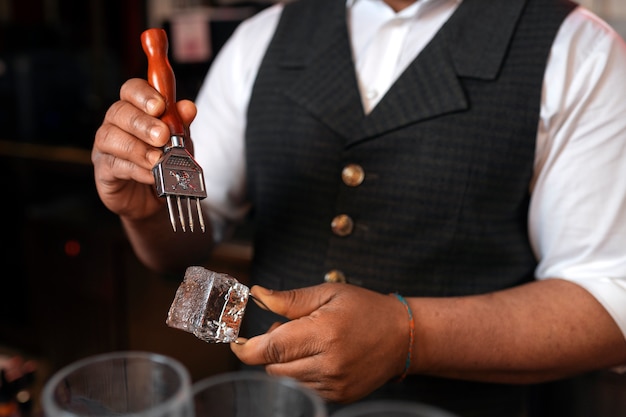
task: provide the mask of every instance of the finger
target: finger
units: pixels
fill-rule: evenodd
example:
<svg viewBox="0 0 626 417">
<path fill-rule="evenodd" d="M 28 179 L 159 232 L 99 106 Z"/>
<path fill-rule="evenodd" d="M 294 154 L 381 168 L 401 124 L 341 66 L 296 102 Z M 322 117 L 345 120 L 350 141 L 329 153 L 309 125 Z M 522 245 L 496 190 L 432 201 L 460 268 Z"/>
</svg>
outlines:
<svg viewBox="0 0 626 417">
<path fill-rule="evenodd" d="M 123 101 L 129 102 L 142 111 L 154 117 L 162 115 L 166 108 L 166 104 L 165 100 L 160 93 L 149 84 L 147 80 L 137 78 L 133 78 L 126 81 L 120 88 L 120 99 Z"/>
<path fill-rule="evenodd" d="M 95 165 L 99 163 L 99 159 L 104 157 L 109 158 L 114 158 L 115 160 L 105 161 L 109 166 L 113 164 L 120 164 L 119 168 L 123 170 L 118 173 L 122 175 L 129 169 L 135 169 L 137 168 L 148 171 L 157 163 L 162 154 L 162 150 L 144 142 L 116 125 L 109 123 L 105 123 L 97 130 L 92 153 L 92 161 Z M 146 182 L 145 179 L 140 182 Z"/>
<path fill-rule="evenodd" d="M 289 319 L 296 319 L 310 314 L 317 310 L 324 305 L 331 301 L 335 294 L 339 284 L 323 284 L 316 286 L 284 291 L 276 291 L 257 286 L 251 287 L 251 294 L 262 302 L 270 311 L 283 316 Z"/>
<path fill-rule="evenodd" d="M 308 317 L 304 317 L 273 327 L 271 332 L 251 338 L 242 344 L 231 344 L 231 349 L 240 360 L 249 365 L 264 365 L 278 363 L 285 363 L 322 353 L 326 342 L 315 321 Z"/>
<path fill-rule="evenodd" d="M 95 169 L 96 181 L 96 185 L 102 187 L 102 191 L 116 191 L 123 185 L 115 183 L 119 180 L 133 180 L 140 184 L 150 185 L 154 185 L 154 177 L 151 170 L 142 168 L 127 160 L 115 157 L 109 154 L 97 153 L 92 153 L 92 159 Z"/>
<path fill-rule="evenodd" d="M 270 333 L 277 329 L 279 327 L 285 323 L 282 322 L 274 322 L 267 331 L 266 333 Z"/>
<path fill-rule="evenodd" d="M 195 105 L 192 101 L 188 100 L 182 100 L 177 103 L 177 109 L 181 118 L 186 126 L 189 126 L 194 119 L 197 113 L 197 109 Z"/>
<path fill-rule="evenodd" d="M 233 343 L 241 345 L 247 343 L 249 339 L 244 337 L 238 337 Z M 270 333 L 277 328 L 283 324 L 282 322 L 274 322 L 267 331 L 266 333 Z"/>
<path fill-rule="evenodd" d="M 158 148 L 163 146 L 170 140 L 170 133 L 166 124 L 159 119 L 146 113 L 142 109 L 135 107 L 132 103 L 125 101 L 119 101 L 110 106 L 105 115 L 103 125 L 113 125 L 148 144 Z"/>
<path fill-rule="evenodd" d="M 273 364 L 266 365 L 265 369 L 268 374 L 278 376 L 286 376 L 296 379 L 301 383 L 308 387 L 317 391 L 323 390 L 329 385 L 329 381 L 320 376 L 324 374 L 320 369 L 318 364 L 314 358 L 310 357 L 306 357 L 285 363 Z"/>
<path fill-rule="evenodd" d="M 158 118 L 162 115 L 166 108 L 166 102 L 157 90 L 150 86 L 146 80 L 140 79 L 130 79 L 122 85 L 120 92 L 121 101 L 129 103 L 147 115 Z M 184 99 L 176 102 L 176 109 L 187 129 L 197 114 L 197 109 L 194 103 L 189 100 Z"/>
<path fill-rule="evenodd" d="M 324 372 L 321 368 L 319 362 L 313 357 L 307 357 L 286 363 L 276 364 L 272 364 L 265 366 L 266 372 L 270 375 L 291 377 L 295 379 L 306 387 L 317 392 L 317 394 L 325 400 L 336 402 L 345 402 L 348 397 L 346 394 L 347 388 L 340 383 L 341 378 L 336 376 L 333 372 L 328 371 Z"/>
<path fill-rule="evenodd" d="M 271 375 L 286 376 L 296 379 L 302 384 L 315 391 L 323 398 L 334 401 L 340 401 L 349 398 L 348 391 L 351 384 L 344 381 L 349 381 L 345 376 L 347 370 L 335 362 L 324 361 L 323 344 L 328 342 L 323 342 L 318 338 L 310 338 L 297 341 L 298 351 L 283 351 L 287 353 L 293 353 L 296 357 L 292 359 L 288 354 L 279 359 L 278 352 L 280 348 L 277 343 L 274 347 L 262 346 L 263 342 L 256 337 L 245 341 L 245 345 L 233 347 L 233 350 L 245 364 L 253 358 L 247 355 L 246 348 L 256 352 L 260 349 L 265 349 L 269 352 L 276 352 L 276 356 L 259 357 L 255 365 L 264 365 L 267 373 Z M 285 343 L 290 343 L 285 338 Z M 285 329 L 290 331 L 293 329 Z"/>
<path fill-rule="evenodd" d="M 183 122 L 185 129 L 185 134 L 186 138 L 185 145 L 186 148 L 193 156 L 194 152 L 194 148 L 192 139 L 190 133 L 190 125 L 195 118 L 197 113 L 197 108 L 193 102 L 189 100 L 182 100 L 177 103 L 177 110 Z"/>
</svg>

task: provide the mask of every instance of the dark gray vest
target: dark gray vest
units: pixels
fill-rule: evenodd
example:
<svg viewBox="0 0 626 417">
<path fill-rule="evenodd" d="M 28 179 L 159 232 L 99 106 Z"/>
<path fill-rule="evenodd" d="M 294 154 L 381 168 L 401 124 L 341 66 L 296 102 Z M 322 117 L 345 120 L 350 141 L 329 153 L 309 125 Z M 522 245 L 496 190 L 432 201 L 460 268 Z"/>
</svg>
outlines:
<svg viewBox="0 0 626 417">
<path fill-rule="evenodd" d="M 398 80 L 370 115 L 363 115 L 346 24 L 345 0 L 300 0 L 287 5 L 258 74 L 249 107 L 246 137 L 249 193 L 256 227 L 253 281 L 275 290 L 320 284 L 329 270 L 342 270 L 349 282 L 386 293 L 397 291 L 406 296 L 444 296 L 474 294 L 510 287 L 532 280 L 536 263 L 527 236 L 527 215 L 543 76 L 549 51 L 558 28 L 574 4 L 557 0 L 464 0 L 457 11 Z M 342 169 L 349 164 L 359 164 L 366 174 L 363 183 L 353 188 L 342 181 Z M 355 222 L 351 234 L 341 237 L 330 229 L 331 220 L 339 214 L 347 214 Z M 509 405 L 509 394 L 499 391 L 489 391 Z M 469 398 L 482 395 L 464 386 Z M 468 384 L 482 393 L 482 385 Z"/>
</svg>

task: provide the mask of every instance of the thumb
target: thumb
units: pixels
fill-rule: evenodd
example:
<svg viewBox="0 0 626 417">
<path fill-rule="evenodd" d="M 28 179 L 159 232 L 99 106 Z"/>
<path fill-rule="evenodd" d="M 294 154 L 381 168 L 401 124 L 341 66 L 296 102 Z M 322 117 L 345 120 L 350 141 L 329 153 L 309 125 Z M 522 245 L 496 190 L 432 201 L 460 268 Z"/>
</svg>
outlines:
<svg viewBox="0 0 626 417">
<path fill-rule="evenodd" d="M 317 310 L 332 299 L 334 292 L 329 291 L 325 285 L 318 285 L 318 286 L 282 291 L 271 290 L 260 286 L 253 286 L 250 291 L 253 298 L 260 301 L 259 306 L 291 320 L 306 316 Z M 332 284 L 336 286 L 342 284 Z"/>
<path fill-rule="evenodd" d="M 194 119 L 197 113 L 197 109 L 195 105 L 192 101 L 186 99 L 182 99 L 176 103 L 176 108 L 185 126 L 189 126 Z"/>
</svg>

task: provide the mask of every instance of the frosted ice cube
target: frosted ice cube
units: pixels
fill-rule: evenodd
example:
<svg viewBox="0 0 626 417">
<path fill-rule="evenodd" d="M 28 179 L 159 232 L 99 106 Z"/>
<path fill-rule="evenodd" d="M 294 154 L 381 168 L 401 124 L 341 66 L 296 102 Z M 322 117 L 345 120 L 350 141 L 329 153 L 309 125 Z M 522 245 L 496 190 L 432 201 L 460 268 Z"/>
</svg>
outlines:
<svg viewBox="0 0 626 417">
<path fill-rule="evenodd" d="M 166 324 L 171 327 L 190 332 L 200 339 L 210 343 L 228 343 L 236 340 L 238 336 L 249 294 L 249 288 L 227 274 L 214 272 L 199 266 L 192 266 L 187 268 L 183 281 L 178 288 L 173 302 L 168 313 Z"/>
</svg>

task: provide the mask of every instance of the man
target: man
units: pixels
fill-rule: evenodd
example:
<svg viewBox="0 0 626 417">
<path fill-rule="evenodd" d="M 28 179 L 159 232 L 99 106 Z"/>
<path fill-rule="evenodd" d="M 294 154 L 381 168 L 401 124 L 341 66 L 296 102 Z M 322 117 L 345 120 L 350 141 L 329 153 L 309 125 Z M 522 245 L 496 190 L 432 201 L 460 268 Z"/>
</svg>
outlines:
<svg viewBox="0 0 626 417">
<path fill-rule="evenodd" d="M 155 197 L 151 171 L 170 135 L 157 118 L 164 110 L 164 100 L 142 80 L 129 80 L 121 89 L 121 101 L 113 104 L 96 136 L 93 152 L 97 188 L 104 204 L 119 215 L 139 258 L 155 270 L 170 270 L 204 262 L 213 243 L 227 236 L 231 227 L 250 213 L 255 225 L 252 292 L 273 312 L 290 320 L 272 327 L 273 317 L 257 312 L 246 314 L 255 336 L 232 345 L 233 352 L 247 365 L 264 365 L 268 373 L 295 377 L 331 402 L 349 402 L 365 398 L 405 398 L 437 405 L 462 415 L 521 416 L 527 404 L 525 385 L 626 364 L 626 142 L 626 45 L 613 31 L 587 11 L 560 0 L 413 0 L 302 0 L 270 8 L 241 25 L 216 60 L 195 104 L 181 100 L 177 108 L 190 127 L 197 161 L 204 167 L 209 198 L 203 201 L 212 233 L 171 233 L 163 202 Z"/>
</svg>

